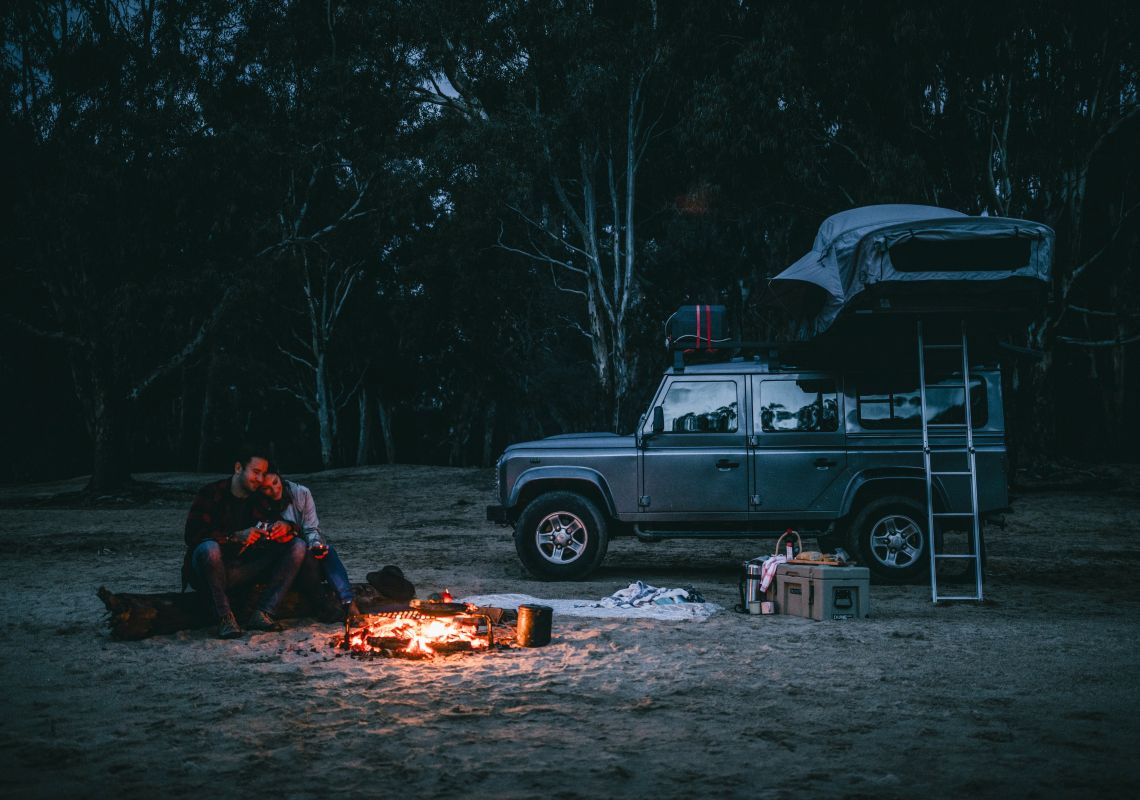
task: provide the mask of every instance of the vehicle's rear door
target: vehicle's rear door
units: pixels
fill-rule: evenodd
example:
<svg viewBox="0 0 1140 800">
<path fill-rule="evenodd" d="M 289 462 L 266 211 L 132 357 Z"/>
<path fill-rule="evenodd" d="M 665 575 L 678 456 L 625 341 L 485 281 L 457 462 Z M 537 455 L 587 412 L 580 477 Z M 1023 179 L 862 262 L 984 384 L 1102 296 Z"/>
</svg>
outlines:
<svg viewBox="0 0 1140 800">
<path fill-rule="evenodd" d="M 751 375 L 752 409 L 752 484 L 750 493 L 755 513 L 827 511 L 817 506 L 817 501 L 846 469 L 845 427 L 843 423 L 843 398 L 833 377 L 823 374 Z"/>
</svg>

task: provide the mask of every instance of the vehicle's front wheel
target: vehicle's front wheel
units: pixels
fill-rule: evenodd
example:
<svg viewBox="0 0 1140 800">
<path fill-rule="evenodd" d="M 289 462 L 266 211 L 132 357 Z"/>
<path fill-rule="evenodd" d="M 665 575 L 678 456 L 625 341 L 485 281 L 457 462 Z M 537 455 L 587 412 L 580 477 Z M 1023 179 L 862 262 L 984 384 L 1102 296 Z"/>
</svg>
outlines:
<svg viewBox="0 0 1140 800">
<path fill-rule="evenodd" d="M 526 506 L 516 525 L 514 538 L 517 553 L 524 566 L 535 577 L 546 580 L 572 580 L 584 578 L 602 562 L 608 545 L 608 535 L 605 517 L 591 500 L 575 492 L 557 491 L 539 495 Z"/>
<path fill-rule="evenodd" d="M 869 568 L 873 576 L 881 580 L 894 583 L 913 582 L 929 576 L 929 538 L 926 531 L 926 511 L 920 503 L 906 496 L 888 496 L 870 502 L 854 518 L 851 528 L 851 543 L 857 552 L 860 562 Z"/>
</svg>

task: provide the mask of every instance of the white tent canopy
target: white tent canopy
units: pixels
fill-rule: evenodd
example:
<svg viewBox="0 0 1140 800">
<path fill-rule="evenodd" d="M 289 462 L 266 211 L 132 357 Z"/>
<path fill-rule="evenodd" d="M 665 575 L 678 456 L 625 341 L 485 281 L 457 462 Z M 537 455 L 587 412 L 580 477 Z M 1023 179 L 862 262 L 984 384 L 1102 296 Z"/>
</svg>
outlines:
<svg viewBox="0 0 1140 800">
<path fill-rule="evenodd" d="M 800 338 L 810 338 L 825 332 L 846 309 L 892 310 L 902 297 L 910 310 L 944 310 L 951 296 L 958 302 L 973 303 L 988 295 L 992 302 L 995 292 L 1026 300 L 1039 294 L 1049 283 L 1054 234 L 1048 226 L 1031 221 L 992 217 L 972 217 L 949 209 L 916 205 L 877 205 L 848 210 L 829 217 L 821 225 L 811 250 L 770 281 L 768 300 L 781 305 L 796 318 Z"/>
</svg>

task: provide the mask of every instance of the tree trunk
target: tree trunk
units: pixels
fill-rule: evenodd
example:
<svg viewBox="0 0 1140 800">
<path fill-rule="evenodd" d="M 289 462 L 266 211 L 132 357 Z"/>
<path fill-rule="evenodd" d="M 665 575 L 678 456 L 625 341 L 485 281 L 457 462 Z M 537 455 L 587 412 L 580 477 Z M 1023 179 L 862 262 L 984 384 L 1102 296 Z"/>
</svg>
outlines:
<svg viewBox="0 0 1140 800">
<path fill-rule="evenodd" d="M 317 407 L 318 427 L 320 442 L 322 469 L 330 469 L 333 465 L 333 451 L 334 429 L 333 416 L 335 412 L 332 406 L 329 389 L 327 382 L 327 371 L 324 353 L 317 356 L 315 375 L 316 388 L 315 397 Z"/>
<path fill-rule="evenodd" d="M 495 426 L 497 404 L 493 400 L 487 404 L 484 413 L 483 440 L 481 466 L 488 467 L 494 464 L 493 438 Z"/>
<path fill-rule="evenodd" d="M 614 336 L 615 340 L 613 362 L 613 373 L 614 383 L 611 428 L 616 433 L 622 433 L 623 400 L 630 395 L 631 372 L 629 360 L 627 356 L 627 332 L 622 324 L 615 328 Z"/>
<path fill-rule="evenodd" d="M 391 416 L 389 411 L 382 398 L 377 401 L 378 418 L 380 423 L 382 436 L 384 444 L 386 463 L 391 464 L 396 463 L 396 448 L 392 430 Z"/>
<path fill-rule="evenodd" d="M 372 421 L 369 406 L 368 391 L 366 386 L 361 388 L 358 398 L 358 437 L 356 457 L 356 467 L 366 466 L 369 462 L 369 456 Z"/>
<path fill-rule="evenodd" d="M 120 399 L 102 380 L 100 375 L 93 382 L 93 472 L 87 487 L 88 492 L 102 494 L 112 493 L 124 487 L 131 479 L 126 460 L 125 431 L 125 400 Z"/>
<path fill-rule="evenodd" d="M 196 472 L 207 472 L 209 468 L 209 462 L 211 439 L 211 425 L 213 398 L 213 392 L 219 359 L 217 349 L 211 351 L 206 375 L 201 412 L 196 463 Z"/>
<path fill-rule="evenodd" d="M 452 438 L 448 462 L 449 466 L 465 466 L 471 435 L 473 406 L 478 405 L 479 399 L 478 395 L 466 395 L 459 413 L 459 419 L 451 429 Z"/>
</svg>

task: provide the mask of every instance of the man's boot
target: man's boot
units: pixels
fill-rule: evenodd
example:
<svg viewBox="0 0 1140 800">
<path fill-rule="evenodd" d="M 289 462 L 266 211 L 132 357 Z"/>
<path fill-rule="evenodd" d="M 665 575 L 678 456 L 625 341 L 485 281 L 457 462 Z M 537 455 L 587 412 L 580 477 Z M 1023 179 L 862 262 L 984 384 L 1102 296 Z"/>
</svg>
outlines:
<svg viewBox="0 0 1140 800">
<path fill-rule="evenodd" d="M 218 638 L 223 639 L 233 639 L 241 637 L 244 632 L 232 612 L 228 612 L 220 619 L 218 631 Z"/>
<path fill-rule="evenodd" d="M 276 632 L 283 630 L 283 626 L 272 618 L 273 617 L 263 610 L 255 609 L 248 617 L 245 624 L 246 628 L 252 630 Z"/>
</svg>

